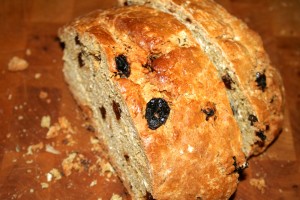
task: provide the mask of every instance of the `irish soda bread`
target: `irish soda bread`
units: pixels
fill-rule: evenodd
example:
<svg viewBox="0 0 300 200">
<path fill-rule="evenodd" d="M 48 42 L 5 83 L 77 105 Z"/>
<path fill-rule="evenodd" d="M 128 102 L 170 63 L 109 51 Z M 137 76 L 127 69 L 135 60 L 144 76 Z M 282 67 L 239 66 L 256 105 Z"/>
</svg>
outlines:
<svg viewBox="0 0 300 200">
<path fill-rule="evenodd" d="M 101 140 L 109 155 L 111 162 L 134 199 L 227 199 L 236 191 L 239 173 L 247 166 L 247 158 L 264 150 L 278 134 L 282 126 L 283 88 L 279 74 L 270 64 L 259 37 L 251 31 L 242 22 L 231 16 L 223 9 L 211 1 L 183 1 L 179 0 L 151 1 L 133 0 L 120 3 L 126 6 L 103 11 L 99 10 L 79 18 L 59 30 L 59 36 L 65 44 L 64 57 L 64 73 L 71 90 L 79 104 L 86 108 Z"/>
</svg>

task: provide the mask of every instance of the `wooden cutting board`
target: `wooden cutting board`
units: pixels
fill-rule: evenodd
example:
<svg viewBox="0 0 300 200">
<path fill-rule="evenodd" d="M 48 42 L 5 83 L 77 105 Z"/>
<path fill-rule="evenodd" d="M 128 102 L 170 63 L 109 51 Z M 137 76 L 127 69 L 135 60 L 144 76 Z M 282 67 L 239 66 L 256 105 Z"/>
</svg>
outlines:
<svg viewBox="0 0 300 200">
<path fill-rule="evenodd" d="M 130 199 L 122 184 L 107 161 L 94 135 L 93 129 L 73 99 L 63 79 L 62 70 L 62 52 L 56 34 L 58 28 L 75 17 L 95 9 L 111 7 L 115 5 L 115 1 L 92 0 L 88 1 L 72 0 L 59 1 L 17 0 L 2 0 L 0 7 L 0 168 L 0 199 L 108 199 L 120 197 L 124 199 Z M 286 90 L 286 118 L 283 132 L 266 153 L 250 159 L 250 167 L 246 169 L 236 193 L 231 199 L 299 199 L 300 175 L 299 159 L 300 151 L 300 20 L 300 2 L 296 0 L 250 0 L 237 1 L 231 0 L 217 0 L 222 4 L 232 13 L 244 20 L 253 29 L 261 34 L 266 48 L 275 67 L 279 69 L 282 75 Z M 14 55 L 28 60 L 29 66 L 26 70 L 18 72 L 7 71 L 7 64 Z"/>
</svg>

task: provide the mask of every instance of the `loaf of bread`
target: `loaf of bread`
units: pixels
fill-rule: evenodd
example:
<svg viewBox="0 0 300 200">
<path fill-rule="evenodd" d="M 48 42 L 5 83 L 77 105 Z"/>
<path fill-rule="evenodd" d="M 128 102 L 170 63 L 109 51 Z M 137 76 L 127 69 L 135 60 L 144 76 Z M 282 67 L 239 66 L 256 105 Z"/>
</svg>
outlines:
<svg viewBox="0 0 300 200">
<path fill-rule="evenodd" d="M 59 36 L 65 44 L 63 73 L 76 100 L 88 113 L 98 135 L 107 151 L 111 162 L 133 199 L 229 199 L 237 187 L 239 174 L 247 165 L 247 160 L 251 155 L 261 153 L 277 137 L 282 127 L 283 115 L 283 88 L 281 79 L 277 71 L 270 64 L 268 57 L 263 48 L 260 38 L 243 23 L 229 14 L 220 6 L 209 0 L 194 1 L 172 0 L 158 1 L 129 0 L 119 2 L 124 6 L 107 10 L 98 10 L 77 19 L 59 30 Z"/>
</svg>

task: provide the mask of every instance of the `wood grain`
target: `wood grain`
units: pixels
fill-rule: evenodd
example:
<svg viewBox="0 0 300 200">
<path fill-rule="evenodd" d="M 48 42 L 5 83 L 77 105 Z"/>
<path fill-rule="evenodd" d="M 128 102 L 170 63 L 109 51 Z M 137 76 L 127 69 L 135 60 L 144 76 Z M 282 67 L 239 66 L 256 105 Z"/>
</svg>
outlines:
<svg viewBox="0 0 300 200">
<path fill-rule="evenodd" d="M 78 0 L 54 1 L 22 0 L 2 0 L 0 8 L 0 140 L 0 199 L 110 199 L 113 194 L 117 194 L 125 199 L 129 199 L 126 191 L 114 173 L 104 172 L 106 160 L 105 156 L 92 139 L 94 135 L 88 121 L 74 101 L 63 79 L 62 70 L 62 53 L 57 36 L 57 29 L 74 18 L 95 9 L 105 9 L 116 5 L 115 1 L 101 0 L 80 1 Z M 217 0 L 233 14 L 245 21 L 248 25 L 262 36 L 265 47 L 271 58 L 273 65 L 279 69 L 282 75 L 286 90 L 286 111 L 285 126 L 282 134 L 264 154 L 250 159 L 250 167 L 246 169 L 236 193 L 231 199 L 299 199 L 300 175 L 300 83 L 300 2 L 296 0 Z M 41 122 L 43 116 L 50 116 L 52 126 L 63 116 L 69 121 L 72 130 L 61 131 L 57 137 L 46 139 L 48 128 L 41 128 Z M 11 72 L 7 70 L 7 64 L 14 55 L 26 59 L 29 63 L 29 68 L 20 72 Z M 80 168 L 72 170 L 69 176 L 61 163 L 72 153 L 76 154 Z M 54 168 L 61 172 L 62 178 L 58 180 L 53 178 L 49 181 L 49 172 Z M 260 188 L 253 185 L 254 180 L 263 180 L 266 186 Z M 55 154 L 46 151 L 46 145 L 51 146 L 61 153 Z M 28 146 L 42 144 L 42 149 L 33 150 L 32 155 Z M 48 95 L 44 98 L 40 96 L 42 91 Z M 41 183 L 47 183 L 48 187 L 43 189 Z"/>
</svg>

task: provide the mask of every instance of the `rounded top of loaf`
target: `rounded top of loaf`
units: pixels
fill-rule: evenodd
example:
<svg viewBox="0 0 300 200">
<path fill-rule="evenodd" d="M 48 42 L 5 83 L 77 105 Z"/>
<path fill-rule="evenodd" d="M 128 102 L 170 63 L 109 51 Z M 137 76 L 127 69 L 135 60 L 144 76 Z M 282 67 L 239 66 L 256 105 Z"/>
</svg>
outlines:
<svg viewBox="0 0 300 200">
<path fill-rule="evenodd" d="M 191 31 L 181 22 L 171 15 L 154 9 L 141 6 L 132 6 L 102 11 L 96 11 L 84 17 L 79 18 L 61 30 L 61 34 L 68 32 L 75 33 L 86 40 L 91 39 L 96 42 L 93 51 L 103 51 L 106 56 L 111 78 L 125 102 L 145 152 L 150 170 L 149 175 L 151 179 L 150 187 L 153 198 L 158 199 L 222 199 L 229 198 L 235 190 L 238 182 L 238 168 L 244 165 L 246 157 L 242 149 L 243 142 L 239 126 L 235 118 L 224 82 L 211 58 L 207 55 L 206 46 L 198 42 Z M 146 118 L 147 103 L 154 98 L 160 98 L 167 102 L 170 110 L 165 122 L 157 128 L 149 128 L 149 124 Z M 251 101 L 258 112 L 258 118 L 273 118 L 267 115 L 268 105 L 258 98 Z M 117 56 L 123 56 L 130 67 L 130 74 L 122 76 L 116 64 Z M 268 67 L 267 79 L 268 89 L 280 87 L 274 81 L 272 76 L 277 77 L 277 73 L 272 67 Z M 266 92 L 264 95 L 269 98 L 270 94 Z"/>
</svg>

